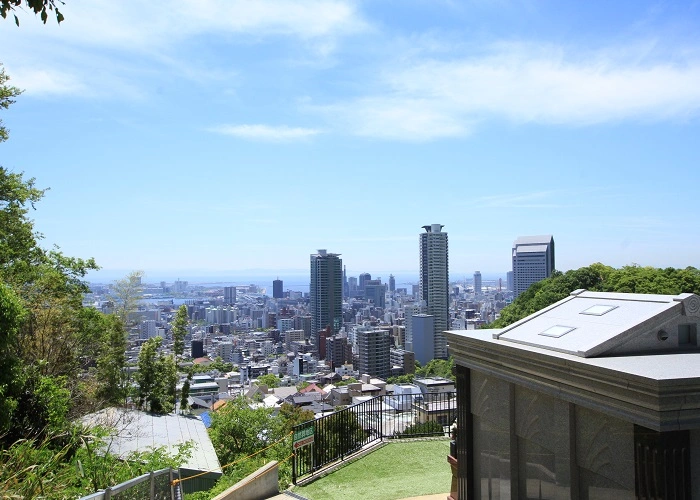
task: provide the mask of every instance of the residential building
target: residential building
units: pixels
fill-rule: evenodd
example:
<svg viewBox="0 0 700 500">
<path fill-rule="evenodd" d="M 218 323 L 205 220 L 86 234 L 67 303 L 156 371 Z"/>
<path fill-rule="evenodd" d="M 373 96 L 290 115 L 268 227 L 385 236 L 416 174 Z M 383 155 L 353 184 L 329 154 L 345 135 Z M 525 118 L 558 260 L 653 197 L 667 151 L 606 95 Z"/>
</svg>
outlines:
<svg viewBox="0 0 700 500">
<path fill-rule="evenodd" d="M 410 374 L 415 372 L 415 355 L 413 352 L 402 349 L 391 348 L 390 351 L 390 361 L 392 367 L 400 367 L 401 371 L 400 375 Z"/>
<path fill-rule="evenodd" d="M 224 304 L 229 305 L 234 305 L 236 302 L 236 287 L 234 286 L 228 286 L 224 287 Z"/>
<path fill-rule="evenodd" d="M 513 288 L 514 298 L 529 288 L 532 284 L 542 280 L 550 276 L 555 269 L 555 255 L 554 241 L 552 235 L 545 235 L 543 236 L 526 236 L 517 238 L 513 244 L 512 255 Z"/>
<path fill-rule="evenodd" d="M 396 290 L 395 278 L 392 273 L 391 275 L 390 273 L 389 280 L 389 292 L 393 294 Z"/>
<path fill-rule="evenodd" d="M 356 341 L 358 349 L 359 363 L 359 371 L 363 374 L 368 374 L 372 376 L 385 379 L 389 377 L 391 365 L 390 364 L 390 354 L 391 340 L 389 332 L 385 330 L 366 328 L 359 328 L 356 333 Z"/>
<path fill-rule="evenodd" d="M 652 498 L 700 498 L 700 350 L 697 333 L 700 322 L 700 297 L 694 294 L 664 295 L 593 292 L 577 290 L 564 299 L 503 329 L 450 332 L 446 333 L 456 364 L 458 410 L 455 455 L 459 499 L 466 500 L 485 498 L 612 498 L 619 499 Z"/>
<path fill-rule="evenodd" d="M 482 277 L 480 271 L 476 271 L 474 274 L 473 279 L 475 297 L 476 296 L 478 297 L 482 295 Z"/>
<path fill-rule="evenodd" d="M 337 334 L 342 326 L 343 321 L 342 312 L 342 261 L 339 254 L 329 253 L 324 249 L 320 249 L 317 254 L 310 255 L 310 302 L 312 342 L 318 352 L 319 347 L 318 340 L 318 332 L 329 325 L 333 334 Z"/>
<path fill-rule="evenodd" d="M 427 314 L 434 316 L 434 349 L 433 358 L 447 359 L 447 346 L 443 332 L 449 328 L 449 282 L 448 259 L 448 234 L 442 231 L 443 225 L 439 224 L 424 225 L 425 232 L 420 234 L 420 299 L 426 302 Z"/>
</svg>

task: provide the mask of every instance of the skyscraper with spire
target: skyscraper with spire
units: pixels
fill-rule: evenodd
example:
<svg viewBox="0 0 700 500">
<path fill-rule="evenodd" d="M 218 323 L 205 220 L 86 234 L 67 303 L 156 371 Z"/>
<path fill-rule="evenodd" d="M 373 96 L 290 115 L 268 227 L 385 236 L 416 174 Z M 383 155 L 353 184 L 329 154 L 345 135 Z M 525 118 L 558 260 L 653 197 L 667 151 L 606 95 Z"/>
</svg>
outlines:
<svg viewBox="0 0 700 500">
<path fill-rule="evenodd" d="M 424 225 L 425 232 L 420 234 L 420 286 L 419 291 L 420 299 L 426 302 L 426 313 L 433 316 L 435 329 L 434 336 L 434 349 L 433 358 L 447 359 L 447 345 L 443 332 L 449 329 L 449 278 L 448 255 L 448 234 L 442 231 L 443 225 L 439 224 Z"/>
</svg>

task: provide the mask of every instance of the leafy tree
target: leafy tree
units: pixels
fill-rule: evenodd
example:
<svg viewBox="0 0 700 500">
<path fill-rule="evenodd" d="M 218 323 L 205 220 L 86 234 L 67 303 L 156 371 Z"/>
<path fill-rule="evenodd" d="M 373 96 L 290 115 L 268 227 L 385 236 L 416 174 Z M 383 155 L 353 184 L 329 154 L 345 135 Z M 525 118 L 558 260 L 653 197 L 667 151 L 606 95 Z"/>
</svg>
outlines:
<svg viewBox="0 0 700 500">
<path fill-rule="evenodd" d="M 223 408 L 212 414 L 212 424 L 209 430 L 209 434 L 219 459 L 221 463 L 229 463 L 243 456 L 249 455 L 267 446 L 282 437 L 280 421 L 272 416 L 272 409 L 263 407 L 257 408 L 250 408 L 247 401 L 243 396 L 228 402 Z"/>
<path fill-rule="evenodd" d="M 8 431 L 18 404 L 20 385 L 18 379 L 20 372 L 20 361 L 14 348 L 16 336 L 26 314 L 19 298 L 12 289 L 0 282 L 0 436 Z"/>
<path fill-rule="evenodd" d="M 138 301 L 142 295 L 141 281 L 145 274 L 142 270 L 137 270 L 130 273 L 124 278 L 115 282 L 111 289 L 111 296 L 115 303 L 115 313 L 122 321 L 127 326 L 131 324 L 128 317 L 129 313 L 137 309 Z"/>
<path fill-rule="evenodd" d="M 5 20 L 9 12 L 13 12 L 18 8 L 25 6 L 39 16 L 44 24 L 48 21 L 49 13 L 55 13 L 56 21 L 60 24 L 64 19 L 63 14 L 58 10 L 57 3 L 64 3 L 60 0 L 0 0 L 0 14 Z M 19 20 L 16 14 L 13 14 L 16 25 L 19 26 Z"/>
<path fill-rule="evenodd" d="M 389 377 L 387 380 L 388 383 L 393 384 L 407 384 L 413 383 L 415 376 L 415 374 L 406 374 L 404 375 Z"/>
<path fill-rule="evenodd" d="M 451 357 L 449 360 L 434 359 L 430 361 L 424 366 L 416 368 L 415 377 L 440 377 L 452 380 L 455 380 L 455 376 L 453 375 L 454 361 Z"/>
<path fill-rule="evenodd" d="M 173 349 L 176 359 L 181 358 L 184 352 L 184 341 L 187 331 L 188 319 L 187 310 L 187 306 L 183 304 L 179 307 L 172 325 Z"/>
<path fill-rule="evenodd" d="M 99 396 L 109 403 L 114 404 L 124 403 L 127 395 L 126 359 L 127 335 L 121 319 L 114 315 L 106 316 L 102 315 L 103 330 L 102 335 L 102 347 L 97 360 L 97 378 L 100 384 Z"/>
<path fill-rule="evenodd" d="M 175 390 L 177 378 L 177 371 L 173 357 L 157 353 L 162 341 L 162 337 L 155 337 L 148 340 L 142 345 L 138 360 L 138 370 L 134 376 L 139 386 L 137 392 L 139 407 L 161 414 L 172 412 L 175 405 Z"/>
<path fill-rule="evenodd" d="M 353 383 L 357 383 L 359 381 L 353 377 L 349 377 L 346 379 L 344 379 L 334 384 L 337 387 L 345 386 Z"/>
<path fill-rule="evenodd" d="M 280 381 L 279 377 L 273 374 L 266 374 L 257 378 L 259 384 L 263 384 L 270 388 L 275 388 L 280 386 Z"/>
<path fill-rule="evenodd" d="M 22 92 L 19 88 L 12 86 L 7 83 L 10 78 L 5 72 L 0 63 L 0 109 L 6 109 L 15 102 L 13 98 L 19 96 Z M 0 120 L 0 143 L 8 139 L 8 132 L 4 126 L 2 120 Z"/>
<path fill-rule="evenodd" d="M 191 386 L 192 372 L 191 370 L 188 370 L 188 375 L 186 379 L 183 384 L 181 391 L 180 406 L 181 412 L 186 412 L 189 408 L 189 404 L 188 399 Z"/>
<path fill-rule="evenodd" d="M 278 416 L 282 421 L 282 434 L 288 434 L 297 425 L 306 422 L 314 420 L 315 416 L 314 412 L 285 402 L 282 405 L 279 410 Z"/>
</svg>

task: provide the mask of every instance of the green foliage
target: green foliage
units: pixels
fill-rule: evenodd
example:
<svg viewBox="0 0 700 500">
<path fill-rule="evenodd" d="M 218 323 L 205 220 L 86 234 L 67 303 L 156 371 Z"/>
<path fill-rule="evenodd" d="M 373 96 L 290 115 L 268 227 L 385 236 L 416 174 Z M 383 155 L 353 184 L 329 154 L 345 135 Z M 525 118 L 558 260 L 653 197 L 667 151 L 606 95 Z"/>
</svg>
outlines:
<svg viewBox="0 0 700 500">
<path fill-rule="evenodd" d="M 22 9 L 23 6 L 37 15 L 39 15 L 43 23 L 46 24 L 50 13 L 55 13 L 56 21 L 60 24 L 65 18 L 56 5 L 56 0 L 0 0 L 0 14 L 5 20 L 9 12 L 13 12 L 18 8 Z M 19 18 L 13 13 L 15 24 L 19 27 Z M 57 1 L 62 4 L 61 0 Z"/>
<path fill-rule="evenodd" d="M 174 343 L 173 350 L 176 358 L 182 357 L 184 350 L 184 341 L 187 331 L 188 321 L 187 306 L 183 304 L 179 307 L 172 325 L 172 330 L 171 330 Z"/>
<path fill-rule="evenodd" d="M 387 382 L 390 384 L 409 384 L 413 383 L 415 376 L 415 374 L 406 374 L 404 375 L 396 376 L 387 378 Z"/>
<path fill-rule="evenodd" d="M 19 88 L 12 86 L 7 83 L 11 78 L 5 73 L 4 68 L 2 68 L 2 64 L 0 64 L 0 109 L 6 109 L 15 102 L 14 98 L 20 95 L 22 92 Z M 8 139 L 8 131 L 3 125 L 2 119 L 0 122 L 0 143 Z M 2 8 L 6 0 L 0 0 L 4 3 L 0 3 L 0 13 L 2 13 Z"/>
<path fill-rule="evenodd" d="M 304 381 L 299 383 L 296 386 L 297 390 L 300 391 L 310 385 L 309 382 Z"/>
<path fill-rule="evenodd" d="M 289 434 L 293 429 L 293 427 L 302 423 L 314 420 L 315 416 L 314 412 L 285 402 L 280 408 L 278 416 L 282 421 L 282 434 Z"/>
<path fill-rule="evenodd" d="M 424 366 L 421 367 L 417 366 L 415 373 L 415 378 L 434 377 L 441 377 L 455 381 L 455 375 L 453 374 L 454 364 L 454 359 L 450 357 L 448 360 L 434 359 L 430 361 Z"/>
<path fill-rule="evenodd" d="M 177 368 L 173 357 L 157 353 L 162 341 L 162 337 L 155 337 L 146 341 L 141 348 L 138 359 L 138 370 L 134 376 L 139 386 L 137 392 L 138 403 L 140 408 L 156 413 L 161 414 L 172 412 L 175 406 L 175 397 L 177 378 Z"/>
<path fill-rule="evenodd" d="M 281 437 L 280 421 L 272 416 L 272 409 L 263 407 L 255 408 L 250 408 L 247 401 L 244 397 L 240 397 L 227 403 L 223 408 L 212 414 L 212 424 L 209 430 L 211 439 L 220 461 L 224 463 L 229 463 L 243 456 L 249 455 L 272 443 Z"/>
<path fill-rule="evenodd" d="M 122 321 L 126 326 L 130 325 L 128 317 L 129 313 L 137 309 L 138 301 L 142 295 L 141 281 L 145 274 L 142 270 L 139 270 L 130 272 L 125 278 L 115 281 L 111 288 L 111 297 L 115 304 L 115 313 Z"/>
<path fill-rule="evenodd" d="M 266 374 L 257 378 L 259 384 L 263 384 L 272 389 L 276 388 L 280 386 L 280 381 L 279 377 L 273 374 Z"/>
<path fill-rule="evenodd" d="M 189 404 L 188 400 L 191 386 L 191 382 L 193 375 L 193 371 L 188 369 L 187 373 L 187 377 L 183 384 L 181 391 L 180 406 L 181 412 L 185 413 L 189 408 Z"/>
<path fill-rule="evenodd" d="M 488 326 L 488 328 L 503 328 L 552 304 L 567 297 L 573 290 L 580 289 L 595 291 L 630 293 L 652 293 L 661 294 L 700 293 L 700 271 L 692 266 L 684 269 L 643 267 L 635 265 L 627 266 L 617 269 L 597 263 L 575 270 L 570 270 L 565 273 L 555 272 L 551 277 L 534 284 L 516 298 L 514 302 L 502 310 L 500 318 Z"/>
<path fill-rule="evenodd" d="M 0 451 L 0 498 L 41 498 L 54 499 L 77 498 L 136 477 L 152 470 L 179 466 L 191 455 L 192 443 L 185 443 L 179 446 L 176 453 L 170 453 L 163 447 L 153 448 L 143 452 L 133 452 L 123 459 L 104 452 L 106 432 L 100 429 L 92 429 L 88 435 L 83 429 L 74 429 L 69 433 L 46 436 L 43 440 L 29 439 L 18 440 Z"/>
<path fill-rule="evenodd" d="M 103 326 L 101 348 L 97 360 L 97 376 L 100 386 L 98 394 L 104 401 L 110 404 L 121 404 L 125 402 L 127 394 L 127 379 L 125 370 L 126 362 L 127 334 L 120 318 L 114 315 L 107 316 L 99 315 Z"/>
<path fill-rule="evenodd" d="M 218 371 L 222 373 L 227 373 L 233 371 L 234 365 L 231 363 L 224 362 L 219 356 L 212 363 L 204 364 L 196 364 L 191 367 L 193 373 L 204 373 L 209 372 L 214 370 Z"/>
<path fill-rule="evenodd" d="M 359 381 L 353 377 L 349 377 L 346 379 L 344 379 L 334 384 L 337 387 L 345 386 L 353 383 L 357 383 Z"/>
<path fill-rule="evenodd" d="M 414 424 L 408 427 L 401 433 L 397 433 L 397 437 L 411 437 L 419 435 L 428 435 L 443 434 L 444 430 L 442 425 L 435 421 L 426 421 L 428 422 Z"/>
</svg>

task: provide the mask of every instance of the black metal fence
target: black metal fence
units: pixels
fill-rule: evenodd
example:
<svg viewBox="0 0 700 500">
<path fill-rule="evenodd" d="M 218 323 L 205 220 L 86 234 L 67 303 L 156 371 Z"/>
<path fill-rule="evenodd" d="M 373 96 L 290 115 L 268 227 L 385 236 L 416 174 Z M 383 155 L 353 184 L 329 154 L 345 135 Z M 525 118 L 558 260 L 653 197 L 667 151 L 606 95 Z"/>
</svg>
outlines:
<svg viewBox="0 0 700 500">
<path fill-rule="evenodd" d="M 456 418 L 457 404 L 455 391 L 422 395 L 411 394 L 378 396 L 294 427 L 294 439 L 293 481 L 296 485 L 296 480 L 334 462 L 343 460 L 376 441 L 416 437 L 445 435 L 449 433 L 449 428 Z"/>
</svg>

